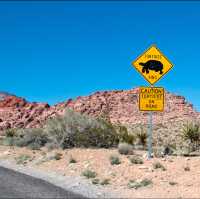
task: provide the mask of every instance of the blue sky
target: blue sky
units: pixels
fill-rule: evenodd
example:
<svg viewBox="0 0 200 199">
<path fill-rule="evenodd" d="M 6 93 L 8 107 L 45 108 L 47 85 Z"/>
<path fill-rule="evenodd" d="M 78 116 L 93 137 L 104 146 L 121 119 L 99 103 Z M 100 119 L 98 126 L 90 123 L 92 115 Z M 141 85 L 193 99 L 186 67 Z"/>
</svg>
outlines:
<svg viewBox="0 0 200 199">
<path fill-rule="evenodd" d="M 188 101 L 194 104 L 195 108 L 200 110 L 200 60 L 200 2 L 117 2 L 69 2 L 0 2 L 0 66 L 1 70 L 0 87 L 0 91 L 6 91 L 24 97 L 30 101 L 40 101 L 52 104 L 71 98 L 83 95 L 87 95 L 99 90 L 130 89 L 137 86 L 144 86 L 148 84 L 144 79 L 131 65 L 132 61 L 152 44 L 155 43 L 160 50 L 165 54 L 174 65 L 173 69 L 156 84 L 156 86 L 162 86 L 167 90 L 177 94 L 184 95 Z"/>
</svg>

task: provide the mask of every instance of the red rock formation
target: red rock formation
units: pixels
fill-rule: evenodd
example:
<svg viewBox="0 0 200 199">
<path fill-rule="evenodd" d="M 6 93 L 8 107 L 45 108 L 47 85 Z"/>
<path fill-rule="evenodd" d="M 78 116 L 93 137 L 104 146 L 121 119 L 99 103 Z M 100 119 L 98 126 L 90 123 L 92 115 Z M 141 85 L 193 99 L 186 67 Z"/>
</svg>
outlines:
<svg viewBox="0 0 200 199">
<path fill-rule="evenodd" d="M 47 119 L 55 116 L 56 115 L 63 115 L 66 108 L 71 108 L 76 111 L 85 114 L 95 117 L 102 115 L 106 115 L 112 123 L 132 124 L 141 123 L 146 123 L 147 119 L 147 112 L 140 112 L 138 108 L 138 88 L 129 90 L 111 91 L 97 92 L 93 94 L 88 96 L 78 97 L 74 100 L 70 99 L 65 102 L 59 103 L 53 106 L 50 106 L 46 103 L 31 103 L 26 101 L 25 99 L 10 95 L 0 93 L 0 130 L 16 127 L 20 128 L 41 127 Z M 154 123 L 162 123 L 167 121 L 180 120 L 184 120 L 200 118 L 200 114 L 194 110 L 192 105 L 186 102 L 184 97 L 175 95 L 170 93 L 166 92 L 165 107 L 165 112 L 155 113 L 154 116 Z"/>
</svg>

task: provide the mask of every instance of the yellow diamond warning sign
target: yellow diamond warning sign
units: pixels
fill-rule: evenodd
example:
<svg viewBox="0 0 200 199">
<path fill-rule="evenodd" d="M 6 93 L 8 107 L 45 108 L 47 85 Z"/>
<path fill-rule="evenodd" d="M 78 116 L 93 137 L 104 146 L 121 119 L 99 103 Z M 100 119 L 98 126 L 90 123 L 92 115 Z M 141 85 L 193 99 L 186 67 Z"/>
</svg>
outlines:
<svg viewBox="0 0 200 199">
<path fill-rule="evenodd" d="M 140 87 L 139 92 L 139 107 L 140 111 L 163 111 L 164 109 L 164 88 L 160 87 Z"/>
<path fill-rule="evenodd" d="M 173 67 L 172 63 L 167 59 L 155 45 L 153 45 L 134 61 L 133 60 L 132 64 L 144 77 L 149 83 L 153 85 L 154 84 L 164 75 Z"/>
</svg>

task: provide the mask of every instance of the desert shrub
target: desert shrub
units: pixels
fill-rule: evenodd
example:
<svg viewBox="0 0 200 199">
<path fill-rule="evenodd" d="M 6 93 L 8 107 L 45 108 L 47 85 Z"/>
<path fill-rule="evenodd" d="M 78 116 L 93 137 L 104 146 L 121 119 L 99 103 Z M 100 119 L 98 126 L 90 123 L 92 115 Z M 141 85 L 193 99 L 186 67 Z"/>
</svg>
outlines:
<svg viewBox="0 0 200 199">
<path fill-rule="evenodd" d="M 9 128 L 11 129 L 6 129 L 4 132 L 5 136 L 8 137 L 14 137 L 16 135 L 17 131 L 17 129 L 15 128 Z"/>
<path fill-rule="evenodd" d="M 95 171 L 92 171 L 88 169 L 84 171 L 83 170 L 82 175 L 85 176 L 87 178 L 95 178 L 97 175 Z"/>
<path fill-rule="evenodd" d="M 141 186 L 140 185 L 137 181 L 136 183 L 136 180 L 129 180 L 128 185 L 127 184 L 128 188 L 132 189 L 131 188 L 137 189 Z"/>
<path fill-rule="evenodd" d="M 2 139 L 1 144 L 5 146 L 13 146 L 14 145 L 14 141 L 13 137 L 6 137 Z"/>
<path fill-rule="evenodd" d="M 159 157 L 164 157 L 166 155 L 172 155 L 174 154 L 176 150 L 176 146 L 170 145 L 171 144 L 167 144 L 164 146 L 157 146 L 153 147 L 153 151 L 154 157 L 161 158 Z"/>
<path fill-rule="evenodd" d="M 135 144 L 134 143 L 136 139 L 136 138 L 133 134 L 129 133 L 126 127 L 125 126 L 117 125 L 119 126 L 115 126 L 115 127 L 117 130 L 119 138 L 119 142 L 131 144 Z"/>
<path fill-rule="evenodd" d="M 141 125 L 140 129 L 136 134 L 136 136 L 138 140 L 138 144 L 142 145 L 144 149 L 146 147 L 147 141 L 147 134 L 142 126 Z"/>
<path fill-rule="evenodd" d="M 97 119 L 91 118 L 86 115 L 82 115 L 79 113 L 72 111 L 74 110 L 67 109 L 64 116 L 60 116 L 50 119 L 47 123 L 45 127 L 45 131 L 47 134 L 51 142 L 55 144 L 55 146 L 60 147 L 64 149 L 74 147 L 103 147 L 107 148 L 109 147 L 116 146 L 118 142 L 118 136 L 116 131 L 113 125 L 101 119 Z"/>
<path fill-rule="evenodd" d="M 152 180 L 146 178 L 144 179 L 140 182 L 141 186 L 147 186 L 153 184 Z"/>
<path fill-rule="evenodd" d="M 164 171 L 167 169 L 159 162 L 154 162 L 153 164 L 153 168 L 156 169 L 162 169 Z"/>
<path fill-rule="evenodd" d="M 130 180 L 128 184 L 128 188 L 132 188 L 137 189 L 143 187 L 145 187 L 149 185 L 153 184 L 152 180 L 146 178 L 140 181 L 132 180 Z"/>
<path fill-rule="evenodd" d="M 69 163 L 77 163 L 76 159 L 75 159 L 71 156 L 70 155 Z"/>
<path fill-rule="evenodd" d="M 130 157 L 129 159 L 132 164 L 143 164 L 143 161 L 140 157 L 136 156 L 132 156 L 134 157 Z"/>
<path fill-rule="evenodd" d="M 27 160 L 28 162 L 31 158 L 31 156 L 26 154 L 21 154 L 23 155 L 19 155 L 19 156 L 15 158 L 17 164 L 23 164 L 27 163 Z"/>
<path fill-rule="evenodd" d="M 96 184 L 95 185 L 99 184 L 100 180 L 96 178 L 92 179 L 92 184 Z"/>
<path fill-rule="evenodd" d="M 106 185 L 110 184 L 110 179 L 106 178 L 107 179 L 103 179 L 100 183 L 102 185 Z"/>
<path fill-rule="evenodd" d="M 55 160 L 60 160 L 62 158 L 62 154 L 60 153 L 56 153 L 55 156 Z"/>
<path fill-rule="evenodd" d="M 114 128 L 111 123 L 109 123 L 100 119 L 97 119 L 99 126 L 85 128 L 84 132 L 76 132 L 74 136 L 74 146 L 77 147 L 93 147 L 108 148 L 114 146 L 116 146 L 118 142 L 118 136 Z"/>
<path fill-rule="evenodd" d="M 17 129 L 13 128 L 9 128 L 11 129 L 6 129 L 4 132 L 5 137 L 3 138 L 2 139 L 1 144 L 7 146 L 11 146 L 15 145 L 14 141 L 15 143 L 15 137 L 17 133 Z"/>
<path fill-rule="evenodd" d="M 62 158 L 62 154 L 58 152 L 56 152 L 55 151 L 48 153 L 43 159 L 45 163 L 45 161 L 56 160 L 60 160 Z"/>
<path fill-rule="evenodd" d="M 184 140 L 188 140 L 190 143 L 190 151 L 194 151 L 198 149 L 199 149 L 200 141 L 200 125 L 197 123 L 192 122 L 190 123 L 184 124 L 182 130 L 182 136 Z"/>
<path fill-rule="evenodd" d="M 38 150 L 42 147 L 40 146 L 44 146 L 42 145 L 41 144 L 36 142 L 33 142 L 31 143 L 26 147 L 29 148 L 31 150 Z"/>
<path fill-rule="evenodd" d="M 43 129 L 37 128 L 31 128 L 29 129 L 22 129 L 18 130 L 16 135 L 14 139 L 14 145 L 21 147 L 29 147 L 31 149 L 38 149 L 45 145 L 48 139 L 44 133 Z"/>
<path fill-rule="evenodd" d="M 114 155 L 111 155 L 110 157 L 110 161 L 111 165 L 116 165 L 121 164 L 121 162 L 118 156 Z"/>
<path fill-rule="evenodd" d="M 177 182 L 171 181 L 168 183 L 173 186 L 179 184 Z"/>
<path fill-rule="evenodd" d="M 125 143 L 119 143 L 118 148 L 118 152 L 121 154 L 126 155 L 130 154 L 129 155 L 133 154 L 133 149 L 132 145 Z"/>
<path fill-rule="evenodd" d="M 189 166 L 185 166 L 184 169 L 184 171 L 190 171 L 190 167 Z"/>
</svg>

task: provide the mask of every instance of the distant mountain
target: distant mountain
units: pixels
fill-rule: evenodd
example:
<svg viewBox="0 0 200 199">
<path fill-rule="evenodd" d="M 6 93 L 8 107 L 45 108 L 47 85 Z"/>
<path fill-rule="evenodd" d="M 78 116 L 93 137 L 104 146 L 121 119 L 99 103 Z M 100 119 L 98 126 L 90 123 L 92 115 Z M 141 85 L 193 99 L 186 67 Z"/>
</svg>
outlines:
<svg viewBox="0 0 200 199">
<path fill-rule="evenodd" d="M 3 100 L 5 97 L 10 96 L 15 96 L 7 92 L 1 91 L 0 92 L 0 100 Z"/>
<path fill-rule="evenodd" d="M 109 91 L 97 92 L 88 96 L 77 97 L 76 99 L 70 99 L 64 102 L 51 106 L 46 103 L 38 103 L 34 102 L 32 103 L 28 102 L 24 99 L 8 93 L 6 92 L 0 92 L 0 130 L 3 130 L 7 128 L 11 128 L 15 127 L 22 128 L 38 127 L 42 126 L 47 119 L 53 117 L 57 115 L 62 115 L 66 108 L 71 108 L 76 111 L 85 114 L 87 114 L 93 117 L 103 116 L 110 120 L 113 123 L 120 123 L 128 126 L 141 123 L 146 125 L 147 119 L 147 112 L 140 112 L 138 109 L 138 94 L 139 88 L 129 90 Z M 193 109 L 193 105 L 187 102 L 183 96 L 179 96 L 168 92 L 166 92 L 165 108 L 165 112 L 154 113 L 153 120 L 154 124 L 163 124 L 167 122 L 184 121 L 198 119 L 200 118 L 200 113 Z"/>
</svg>

